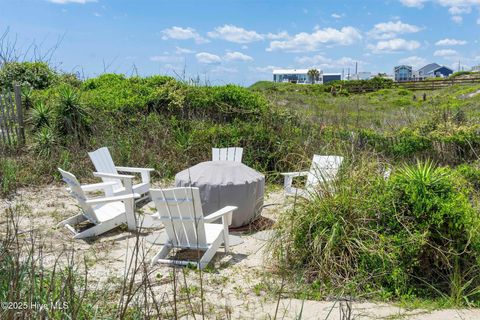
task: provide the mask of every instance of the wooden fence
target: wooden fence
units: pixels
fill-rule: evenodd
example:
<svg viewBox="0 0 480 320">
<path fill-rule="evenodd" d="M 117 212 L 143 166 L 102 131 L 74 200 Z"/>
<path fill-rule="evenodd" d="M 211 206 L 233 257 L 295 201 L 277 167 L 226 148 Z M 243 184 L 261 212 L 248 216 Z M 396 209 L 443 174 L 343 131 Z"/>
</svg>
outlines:
<svg viewBox="0 0 480 320">
<path fill-rule="evenodd" d="M 5 92 L 0 92 L 0 150 L 9 149 L 18 146 L 23 145 L 25 142 L 24 119 L 21 98 L 21 87 L 15 84 L 13 92 L 3 91 Z"/>
<path fill-rule="evenodd" d="M 412 81 L 400 82 L 396 82 L 394 86 L 402 87 L 411 90 L 434 90 L 443 88 L 451 86 L 457 84 L 473 84 L 477 83 L 480 84 L 480 77 L 476 77 L 474 78 L 463 78 L 441 79 L 436 78 L 430 80 Z M 374 86 L 371 84 L 359 84 L 357 85 L 345 85 L 336 90 L 337 91 L 343 88 L 347 90 L 350 93 L 354 94 L 361 93 L 373 92 L 386 88 L 380 85 Z"/>
<path fill-rule="evenodd" d="M 480 83 L 480 77 L 473 77 L 471 78 L 463 78 L 441 79 L 437 79 L 418 81 L 398 82 L 397 85 L 405 88 L 411 90 L 434 90 L 452 86 L 456 84 L 471 84 Z"/>
</svg>

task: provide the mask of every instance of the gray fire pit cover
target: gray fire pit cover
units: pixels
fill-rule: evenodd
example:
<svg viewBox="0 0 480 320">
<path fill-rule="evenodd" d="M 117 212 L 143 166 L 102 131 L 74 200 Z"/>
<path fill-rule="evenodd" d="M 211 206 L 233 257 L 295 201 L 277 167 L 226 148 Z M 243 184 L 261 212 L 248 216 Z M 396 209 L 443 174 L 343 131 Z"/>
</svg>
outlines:
<svg viewBox="0 0 480 320">
<path fill-rule="evenodd" d="M 265 178 L 263 175 L 243 164 L 238 162 L 228 161 L 206 161 L 198 164 L 188 169 L 179 172 L 175 177 L 175 185 L 178 187 L 186 187 L 190 186 L 199 188 L 201 197 L 203 214 L 207 215 L 216 211 L 228 205 L 238 206 L 238 209 L 233 212 L 233 218 L 231 227 L 239 227 L 247 224 L 260 215 L 263 205 Z"/>
</svg>

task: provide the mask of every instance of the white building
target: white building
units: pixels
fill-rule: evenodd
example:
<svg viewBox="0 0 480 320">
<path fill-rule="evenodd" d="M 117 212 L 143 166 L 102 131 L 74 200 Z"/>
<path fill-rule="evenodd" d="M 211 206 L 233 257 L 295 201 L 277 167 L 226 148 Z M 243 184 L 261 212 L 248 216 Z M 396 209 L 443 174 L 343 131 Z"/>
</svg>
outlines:
<svg viewBox="0 0 480 320">
<path fill-rule="evenodd" d="M 478 66 L 474 66 L 471 68 L 471 72 L 480 72 L 480 65 L 476 65 Z"/>
<path fill-rule="evenodd" d="M 308 73 L 309 69 L 278 69 L 273 71 L 273 82 L 286 83 L 309 84 L 312 84 L 312 80 Z M 318 79 L 313 82 L 317 84 L 327 83 L 331 81 L 338 80 L 342 80 L 342 77 L 340 73 L 323 73 L 323 71 L 319 70 L 319 75 Z"/>
<path fill-rule="evenodd" d="M 311 83 L 311 79 L 308 75 L 308 71 L 311 69 L 276 69 L 278 70 L 273 70 L 273 80 L 274 82 L 293 83 L 297 83 L 302 84 Z"/>
</svg>

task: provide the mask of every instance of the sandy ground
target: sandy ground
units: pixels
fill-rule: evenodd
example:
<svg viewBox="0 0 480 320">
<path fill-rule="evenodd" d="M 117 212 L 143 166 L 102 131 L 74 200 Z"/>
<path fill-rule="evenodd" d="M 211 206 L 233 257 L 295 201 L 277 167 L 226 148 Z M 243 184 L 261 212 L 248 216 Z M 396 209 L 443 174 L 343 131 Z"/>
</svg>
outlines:
<svg viewBox="0 0 480 320">
<path fill-rule="evenodd" d="M 229 253 L 218 251 L 211 266 L 202 276 L 205 298 L 204 309 L 208 319 L 273 319 L 276 313 L 278 319 L 296 319 L 301 315 L 301 319 L 350 319 L 341 316 L 348 312 L 348 305 L 338 301 L 305 301 L 287 298 L 278 299 L 271 289 L 279 286 L 281 281 L 274 273 L 270 263 L 271 259 L 265 252 L 266 241 L 254 231 L 232 232 L 242 239 L 243 243 L 232 247 Z M 54 227 L 58 222 L 79 212 L 74 199 L 68 194 L 63 186 L 52 185 L 39 189 L 21 189 L 12 201 L 1 200 L 0 210 L 3 214 L 6 208 L 18 205 L 24 206 L 19 209 L 22 217 L 19 221 L 20 228 L 24 233 L 27 240 L 32 229 L 37 246 L 42 246 L 44 265 L 52 266 L 59 255 L 62 262 L 67 260 L 64 252 L 73 252 L 81 273 L 87 268 L 90 286 L 94 289 L 105 288 L 119 290 L 125 275 L 126 266 L 130 263 L 137 239 L 134 234 L 121 227 L 111 231 L 93 240 L 73 240 L 71 234 L 64 228 Z M 194 319 L 193 314 L 202 312 L 199 302 L 200 272 L 186 268 L 174 268 L 164 265 L 157 265 L 146 269 L 154 294 L 171 304 L 173 293 L 173 272 L 177 278 L 177 291 L 188 293 L 193 297 L 191 306 L 183 300 L 184 319 Z M 417 310 L 407 310 L 390 304 L 367 302 L 352 302 L 351 307 L 351 319 L 409 319 L 422 320 L 445 319 L 480 319 L 480 310 L 441 310 L 437 311 Z M 269 193 L 264 204 L 274 204 L 264 208 L 262 216 L 265 221 L 274 221 L 276 216 L 285 209 L 285 203 L 281 189 Z M 144 240 L 150 235 L 162 230 L 142 230 L 138 239 L 140 255 L 148 262 L 161 247 Z M 2 214 L 0 222 L 0 232 L 4 232 L 6 215 Z M 150 203 L 141 210 L 144 214 L 154 213 Z M 139 273 L 135 279 L 142 278 Z"/>
</svg>

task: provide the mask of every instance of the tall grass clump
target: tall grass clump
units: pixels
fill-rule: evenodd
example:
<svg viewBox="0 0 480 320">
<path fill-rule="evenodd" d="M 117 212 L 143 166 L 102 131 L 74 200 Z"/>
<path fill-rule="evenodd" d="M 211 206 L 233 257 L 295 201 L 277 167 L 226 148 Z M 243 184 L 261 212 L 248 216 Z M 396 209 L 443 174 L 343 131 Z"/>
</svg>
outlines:
<svg viewBox="0 0 480 320">
<path fill-rule="evenodd" d="M 6 197 L 15 192 L 18 183 L 17 179 L 17 175 L 18 169 L 17 164 L 13 160 L 6 158 L 0 158 L 0 197 Z"/>
<path fill-rule="evenodd" d="M 375 163 L 356 160 L 342 175 L 335 185 L 335 193 L 324 193 L 311 201 L 297 200 L 295 207 L 278 221 L 278 234 L 270 246 L 282 267 L 309 283 L 320 283 L 320 292 L 324 294 L 342 294 L 367 295 L 387 299 L 422 298 L 443 298 L 456 305 L 467 304 L 480 305 L 480 280 L 478 276 L 480 252 L 480 221 L 477 209 L 471 204 L 471 186 L 451 169 L 437 166 L 430 162 L 420 162 L 415 165 L 408 165 L 396 170 L 386 180 L 378 171 Z"/>
</svg>

